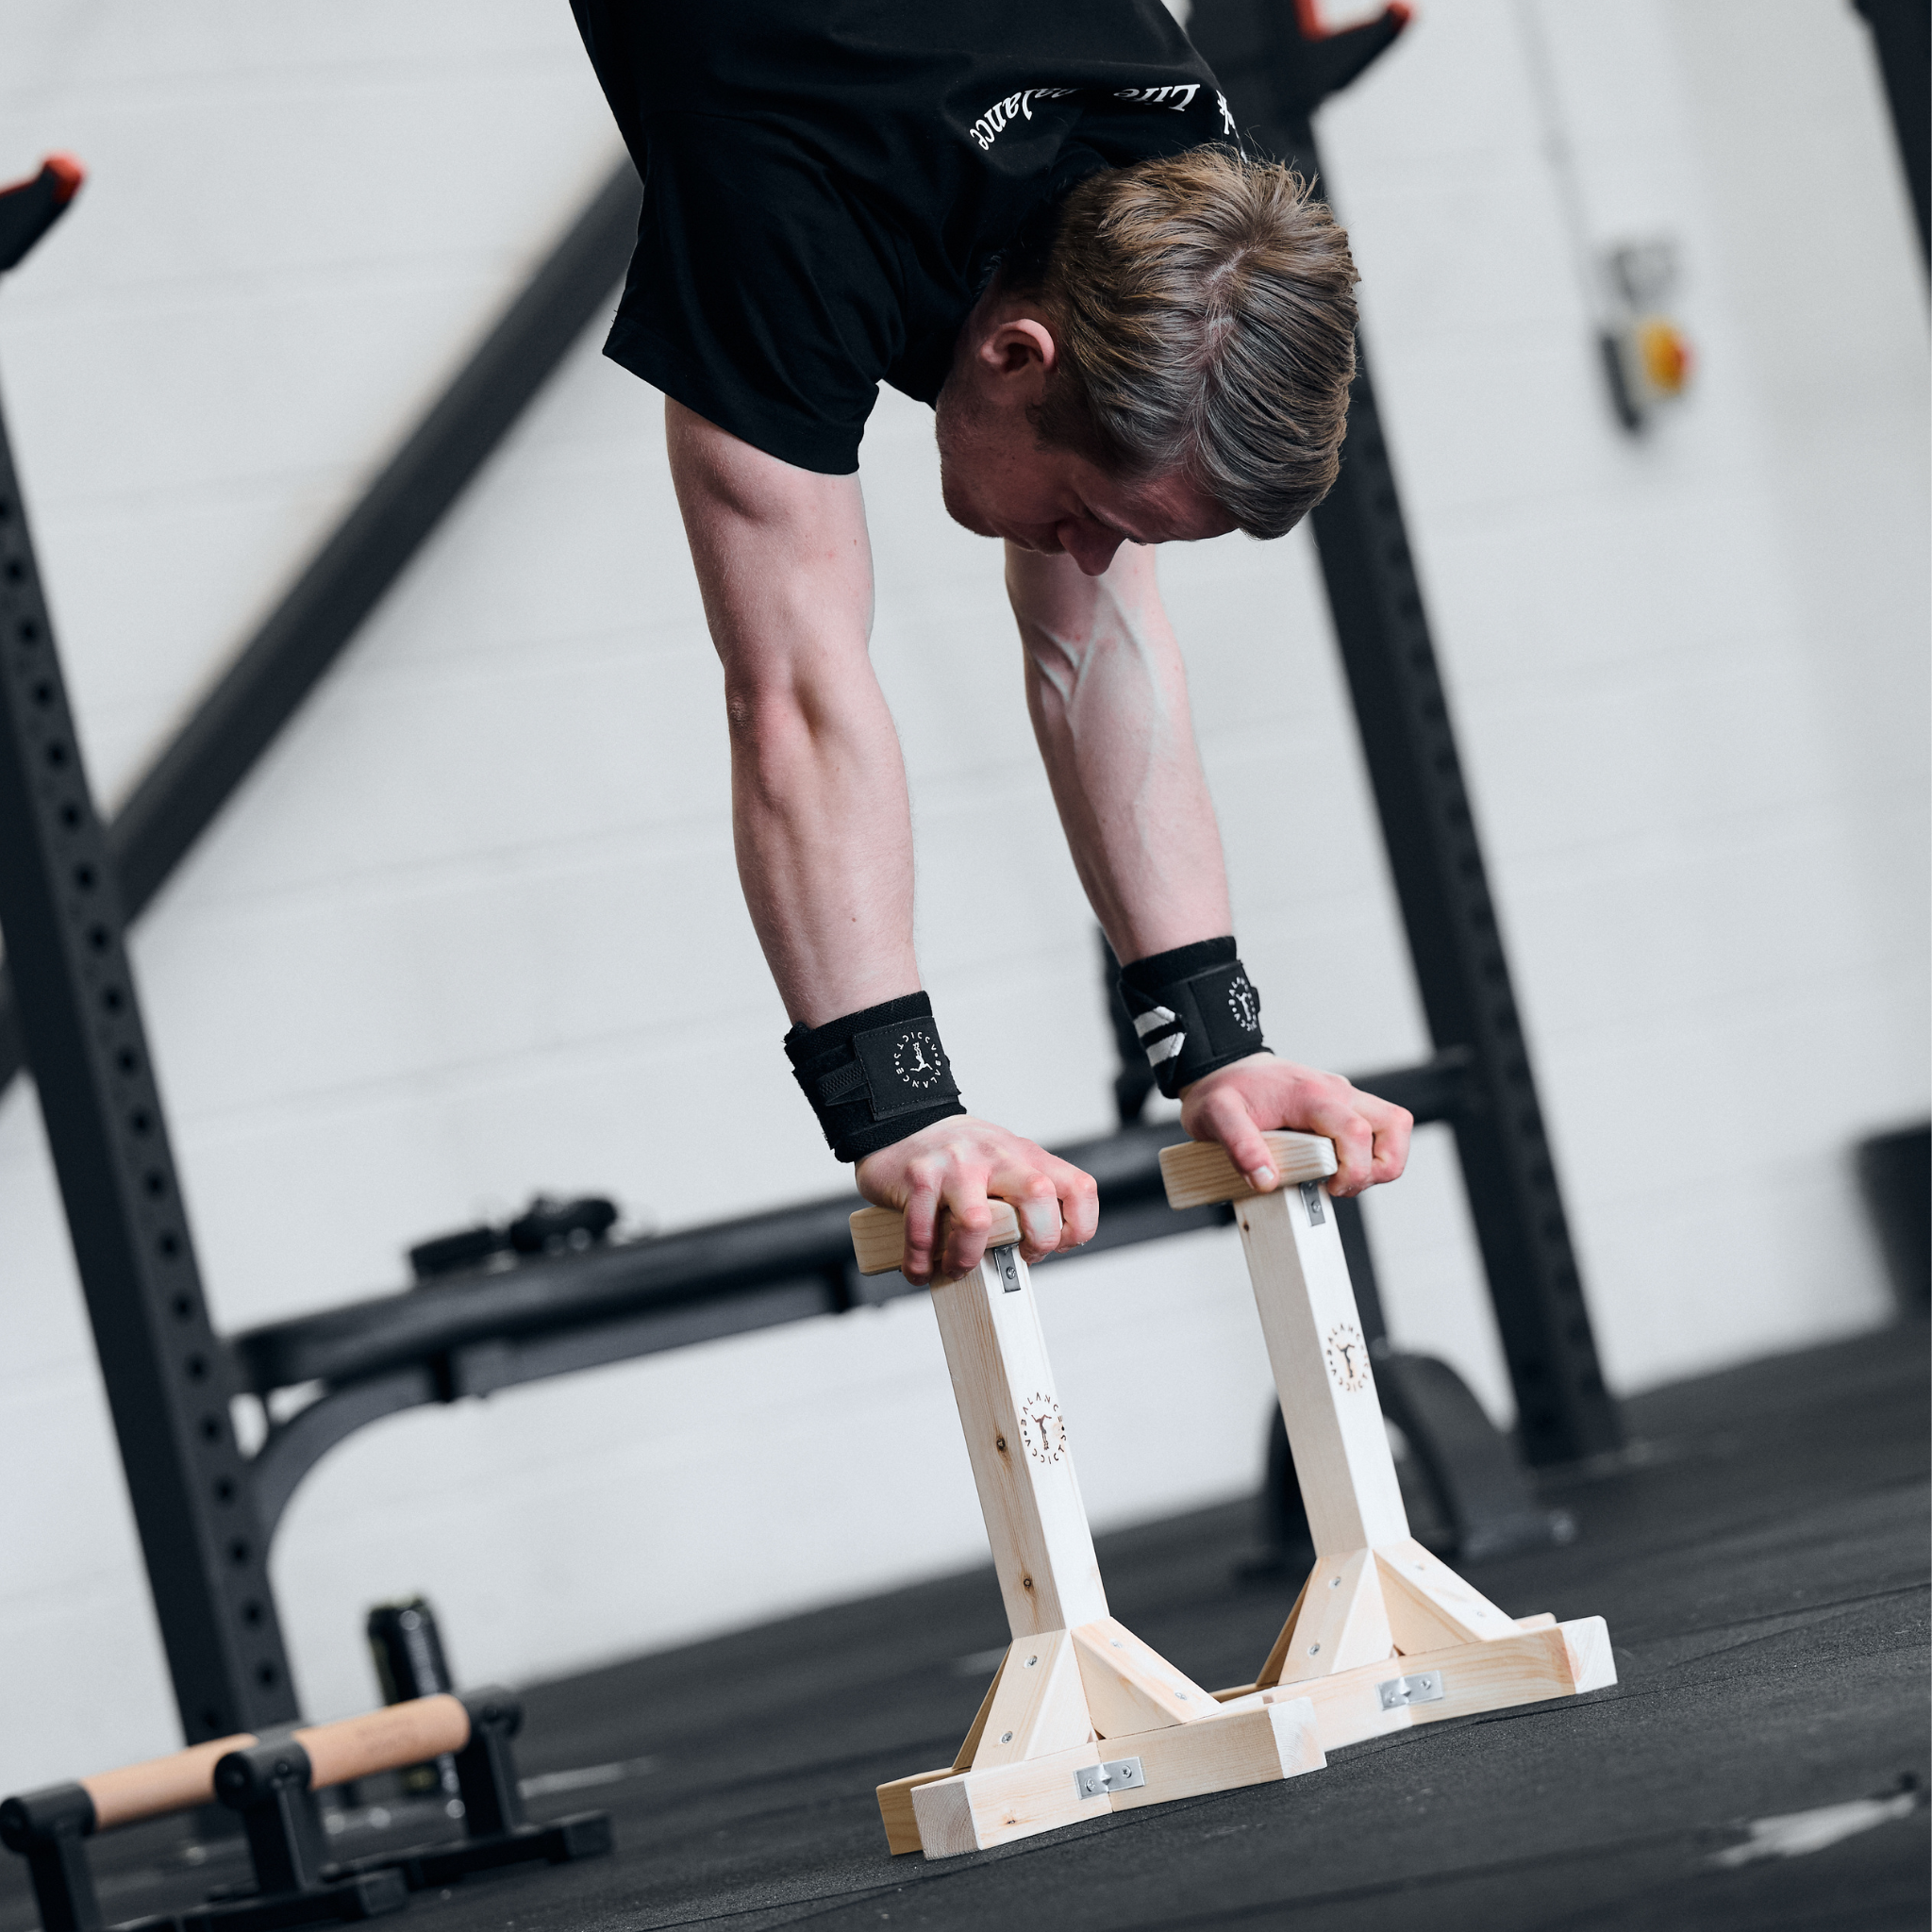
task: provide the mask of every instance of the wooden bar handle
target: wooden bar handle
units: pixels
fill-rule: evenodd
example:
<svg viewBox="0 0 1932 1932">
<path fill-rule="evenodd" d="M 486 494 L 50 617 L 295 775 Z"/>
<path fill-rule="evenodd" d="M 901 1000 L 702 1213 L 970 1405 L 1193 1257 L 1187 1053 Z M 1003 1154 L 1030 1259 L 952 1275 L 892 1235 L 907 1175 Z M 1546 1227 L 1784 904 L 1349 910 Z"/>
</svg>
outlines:
<svg viewBox="0 0 1932 1932">
<path fill-rule="evenodd" d="M 1170 1207 L 1178 1209 L 1251 1198 L 1256 1193 L 1219 1143 L 1191 1141 L 1161 1149 L 1159 1159 Z M 1271 1131 L 1264 1135 L 1283 1186 L 1325 1178 L 1338 1171 L 1332 1141 L 1324 1137 L 1298 1132 Z"/>
<path fill-rule="evenodd" d="M 461 1750 L 470 1741 L 471 1726 L 468 1710 L 455 1695 L 438 1693 L 326 1724 L 297 1729 L 292 1736 L 308 1755 L 311 1765 L 310 1789 L 317 1790 L 384 1771 L 399 1769 Z"/>
<path fill-rule="evenodd" d="M 892 1272 L 900 1267 L 904 1250 L 904 1217 L 900 1211 L 868 1206 L 853 1212 L 850 1218 L 853 1243 L 859 1274 L 869 1275 Z M 992 1223 L 988 1238 L 988 1249 L 1014 1245 L 1022 1239 L 1016 1212 L 1009 1203 L 997 1199 L 991 1200 Z"/>
<path fill-rule="evenodd" d="M 93 1805 L 96 1832 L 214 1801 L 213 1775 L 216 1761 L 232 1751 L 246 1748 L 258 1741 L 253 1734 L 239 1734 L 192 1746 L 178 1753 L 78 1779 Z"/>
<path fill-rule="evenodd" d="M 386 1770 L 398 1769 L 462 1749 L 470 1741 L 470 1714 L 458 1697 L 442 1692 L 338 1722 L 296 1729 L 293 1734 L 311 1764 L 310 1789 L 319 1789 Z M 257 1744 L 257 1736 L 243 1733 L 194 1745 L 175 1754 L 79 1779 L 94 1808 L 94 1831 L 99 1832 L 215 1801 L 214 1772 L 220 1758 Z"/>
</svg>

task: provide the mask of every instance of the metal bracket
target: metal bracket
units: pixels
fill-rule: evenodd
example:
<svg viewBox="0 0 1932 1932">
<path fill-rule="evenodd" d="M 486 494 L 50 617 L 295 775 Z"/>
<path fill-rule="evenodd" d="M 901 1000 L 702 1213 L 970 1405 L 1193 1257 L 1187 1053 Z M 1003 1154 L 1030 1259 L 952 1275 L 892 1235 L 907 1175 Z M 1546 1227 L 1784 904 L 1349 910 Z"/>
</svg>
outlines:
<svg viewBox="0 0 1932 1932">
<path fill-rule="evenodd" d="M 1101 1795 L 1112 1790 L 1144 1787 L 1146 1781 L 1141 1761 L 1138 1756 L 1116 1760 L 1108 1761 L 1075 1772 L 1076 1793 L 1083 1799 Z"/>
<path fill-rule="evenodd" d="M 1022 1286 L 1017 1263 L 1016 1249 L 1011 1246 L 1007 1246 L 994 1251 L 994 1258 L 1005 1292 L 1013 1293 L 1021 1291 Z"/>
<path fill-rule="evenodd" d="M 1431 1671 L 1393 1678 L 1376 1686 L 1381 1707 L 1384 1710 L 1393 1710 L 1416 1704 L 1442 1701 L 1447 1695 L 1441 1671 Z"/>
</svg>

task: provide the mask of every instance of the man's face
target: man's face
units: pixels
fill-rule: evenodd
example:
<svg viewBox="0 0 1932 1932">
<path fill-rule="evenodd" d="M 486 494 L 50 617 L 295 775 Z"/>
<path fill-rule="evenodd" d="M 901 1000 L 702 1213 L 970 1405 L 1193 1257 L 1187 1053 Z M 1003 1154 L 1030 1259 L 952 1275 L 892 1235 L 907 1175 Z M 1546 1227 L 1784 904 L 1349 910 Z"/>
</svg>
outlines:
<svg viewBox="0 0 1932 1932">
<path fill-rule="evenodd" d="M 1197 541 L 1225 534 L 1237 526 L 1228 514 L 1175 474 L 1132 483 L 1114 479 L 1074 451 L 1041 447 L 1025 411 L 1037 401 L 1054 352 L 1049 336 L 1036 322 L 1023 321 L 992 327 L 961 349 L 936 412 L 943 502 L 954 520 L 974 534 L 999 538 L 1042 555 L 1067 554 L 1089 576 L 1104 574 L 1122 541 L 1143 543 Z"/>
</svg>

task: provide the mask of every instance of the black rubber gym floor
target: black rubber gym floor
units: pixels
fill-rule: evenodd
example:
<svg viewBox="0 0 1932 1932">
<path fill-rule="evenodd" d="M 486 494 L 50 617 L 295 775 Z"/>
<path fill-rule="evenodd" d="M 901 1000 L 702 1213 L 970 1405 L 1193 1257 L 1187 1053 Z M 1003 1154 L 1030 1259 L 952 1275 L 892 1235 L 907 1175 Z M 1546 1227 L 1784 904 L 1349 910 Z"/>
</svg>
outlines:
<svg viewBox="0 0 1932 1932">
<path fill-rule="evenodd" d="M 887 1856 L 872 1793 L 875 1783 L 950 1761 L 1007 1634 L 990 1569 L 527 1690 L 521 1759 L 538 1818 L 608 1807 L 618 1835 L 614 1857 L 472 1880 L 409 1907 L 426 1932 L 697 1926 L 1169 1928 L 1277 1924 L 1324 1932 L 1395 1927 L 1603 1928 L 1913 1928 L 1927 1926 L 1927 1335 L 1912 1325 L 1657 1391 L 1626 1405 L 1633 1451 L 1615 1466 L 1548 1485 L 1582 1525 L 1575 1544 L 1481 1566 L 1471 1577 L 1509 1611 L 1607 1616 L 1622 1681 L 1587 1698 L 1447 1723 L 1348 1749 L 1303 1778 L 1112 1817 L 939 1865 Z M 1291 1603 L 1295 1580 L 1237 1581 L 1254 1513 L 1230 1507 L 1102 1539 L 1102 1565 L 1114 1612 L 1208 1686 L 1249 1679 Z M 224 1847 L 186 1865 L 176 1821 L 101 1841 L 97 1859 L 104 1907 L 114 1919 L 189 1902 L 210 1880 L 246 1868 Z M 1891 1800 L 1876 1824 L 1814 1850 L 1782 1855 L 1750 1824 L 1864 1799 Z M 0 1859 L 0 1932 L 35 1923 L 18 1860 Z M 358 1854 L 379 1840 L 366 1825 L 342 1835 Z"/>
</svg>

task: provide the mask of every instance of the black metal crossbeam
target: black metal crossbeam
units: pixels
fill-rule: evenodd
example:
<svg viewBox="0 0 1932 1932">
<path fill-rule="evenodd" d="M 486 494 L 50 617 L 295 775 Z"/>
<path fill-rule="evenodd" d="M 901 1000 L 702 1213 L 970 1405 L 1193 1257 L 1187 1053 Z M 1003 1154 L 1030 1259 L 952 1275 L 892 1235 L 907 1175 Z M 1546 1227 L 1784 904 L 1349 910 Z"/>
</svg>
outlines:
<svg viewBox="0 0 1932 1932">
<path fill-rule="evenodd" d="M 126 919 L 138 918 L 492 453 L 622 278 L 635 232 L 641 190 L 627 158 L 610 175 L 475 352 L 168 745 L 142 774 L 107 832 L 107 857 Z M 21 1067 L 25 1056 L 13 993 L 0 971 L 0 1091 Z"/>
<path fill-rule="evenodd" d="M 271 1535 L 295 1487 L 325 1453 L 360 1428 L 391 1413 L 799 1320 L 880 1304 L 914 1291 L 897 1274 L 866 1278 L 856 1274 L 847 1220 L 858 1198 L 843 1195 L 659 1236 L 523 1260 L 260 1326 L 231 1341 L 235 1386 L 266 1399 L 282 1391 L 321 1384 L 320 1395 L 272 1428 L 252 1464 L 259 1517 Z M 1100 1230 L 1091 1242 L 1058 1262 L 1231 1221 L 1228 1207 L 1170 1209 L 1158 1163 L 1160 1149 L 1187 1139 L 1176 1122 L 1136 1125 L 1057 1151 L 1095 1177 L 1100 1193 Z M 1451 1118 L 1466 1102 L 1466 1056 L 1457 1054 L 1364 1078 L 1424 1122 Z M 1373 1277 L 1363 1269 L 1363 1292 L 1373 1298 Z"/>
</svg>

